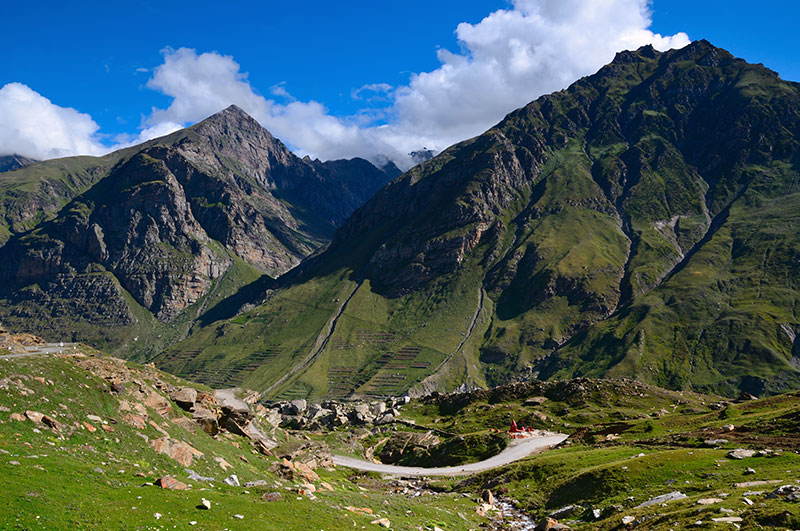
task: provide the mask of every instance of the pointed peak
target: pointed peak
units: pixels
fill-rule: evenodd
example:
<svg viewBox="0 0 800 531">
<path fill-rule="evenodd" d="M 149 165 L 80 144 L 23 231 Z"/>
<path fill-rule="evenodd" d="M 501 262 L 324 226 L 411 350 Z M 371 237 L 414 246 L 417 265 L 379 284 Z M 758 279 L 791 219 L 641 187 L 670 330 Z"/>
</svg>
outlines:
<svg viewBox="0 0 800 531">
<path fill-rule="evenodd" d="M 266 134 L 271 137 L 273 136 L 255 119 L 238 106 L 231 105 L 226 108 L 218 112 L 195 125 L 191 129 L 200 130 L 207 130 L 209 127 L 216 131 L 220 127 L 252 131 Z"/>
<path fill-rule="evenodd" d="M 233 121 L 250 121 L 255 122 L 257 121 L 237 105 L 233 104 L 209 117 L 205 121 L 221 122 L 226 121 L 228 122 Z"/>
<path fill-rule="evenodd" d="M 235 104 L 231 104 L 231 105 L 224 109 L 221 113 L 231 116 L 239 116 L 243 117 L 252 118 L 246 112 Z"/>
</svg>

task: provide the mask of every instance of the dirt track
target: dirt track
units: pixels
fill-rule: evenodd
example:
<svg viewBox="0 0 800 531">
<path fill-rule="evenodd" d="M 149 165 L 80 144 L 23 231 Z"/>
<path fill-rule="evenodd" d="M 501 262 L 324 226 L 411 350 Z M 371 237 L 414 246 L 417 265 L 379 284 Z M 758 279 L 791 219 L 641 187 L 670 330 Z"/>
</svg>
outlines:
<svg viewBox="0 0 800 531">
<path fill-rule="evenodd" d="M 337 465 L 361 470 L 408 477 L 467 475 L 499 467 L 513 462 L 563 442 L 569 436 L 561 434 L 555 434 L 547 436 L 530 438 L 512 442 L 508 447 L 498 454 L 484 461 L 453 467 L 430 468 L 397 466 L 375 463 L 359 459 L 343 456 L 333 456 L 333 461 Z"/>
</svg>

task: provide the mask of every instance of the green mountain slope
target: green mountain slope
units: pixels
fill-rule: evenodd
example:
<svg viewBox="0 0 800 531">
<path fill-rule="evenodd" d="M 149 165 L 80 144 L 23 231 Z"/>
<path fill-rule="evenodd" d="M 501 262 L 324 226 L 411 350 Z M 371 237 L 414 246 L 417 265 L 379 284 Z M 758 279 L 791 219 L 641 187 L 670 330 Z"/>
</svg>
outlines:
<svg viewBox="0 0 800 531">
<path fill-rule="evenodd" d="M 222 384 L 246 366 L 245 383 L 272 396 L 381 395 L 499 383 L 520 374 L 629 376 L 665 386 L 734 392 L 737 388 L 763 392 L 800 386 L 800 364 L 795 339 L 798 329 L 798 250 L 793 228 L 799 197 L 800 88 L 760 65 L 751 65 L 701 40 L 683 49 L 660 53 L 649 47 L 619 54 L 611 64 L 561 92 L 544 97 L 511 114 L 485 134 L 454 146 L 390 183 L 345 222 L 326 251 L 282 279 L 263 304 L 234 318 L 212 323 L 156 360 L 169 370 Z"/>
<path fill-rule="evenodd" d="M 327 162 L 301 160 L 244 112 L 233 106 L 194 126 L 101 159 L 110 168 L 98 181 L 51 216 L 43 206 L 36 215 L 43 220 L 32 230 L 14 235 L 0 250 L 0 318 L 13 328 L 67 341 L 84 341 L 141 359 L 186 336 L 195 319 L 263 274 L 267 275 L 258 285 L 269 284 L 269 279 L 290 269 L 329 241 L 336 227 L 390 177 L 388 173 L 361 159 Z M 47 168 L 76 167 L 97 159 L 80 158 L 46 162 L 1 175 L 19 187 L 26 180 L 19 173 L 30 170 L 31 183 Z"/>
</svg>

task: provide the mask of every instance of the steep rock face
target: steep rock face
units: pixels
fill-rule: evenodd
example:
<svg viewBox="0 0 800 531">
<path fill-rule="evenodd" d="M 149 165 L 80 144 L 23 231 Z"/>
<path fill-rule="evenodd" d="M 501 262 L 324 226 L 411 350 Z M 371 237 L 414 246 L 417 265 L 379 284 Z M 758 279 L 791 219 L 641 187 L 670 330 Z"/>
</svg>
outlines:
<svg viewBox="0 0 800 531">
<path fill-rule="evenodd" d="M 499 383 L 536 364 L 542 377 L 613 374 L 673 387 L 693 387 L 735 393 L 737 388 L 771 390 L 800 385 L 793 340 L 784 331 L 798 329 L 797 240 L 793 235 L 799 204 L 800 89 L 760 65 L 752 65 L 700 40 L 683 49 L 660 53 L 649 47 L 620 54 L 598 73 L 516 111 L 483 135 L 454 146 L 388 184 L 344 223 L 326 250 L 286 277 L 265 304 L 232 324 L 218 322 L 177 348 L 199 352 L 187 373 L 236 343 L 238 338 L 264 337 L 254 351 L 280 340 L 282 332 L 270 326 L 278 317 L 307 334 L 292 341 L 309 355 L 286 379 L 287 364 L 271 377 L 266 370 L 251 378 L 274 394 L 348 392 L 381 394 L 403 391 L 435 370 L 439 379 L 419 384 L 450 387 L 463 382 Z M 291 305 L 301 293 L 318 314 Z M 331 366 L 327 384 L 313 376 Z"/>
<path fill-rule="evenodd" d="M 129 155 L 130 150 L 122 150 L 103 157 L 73 157 L 32 163 L 0 173 L 0 247 L 12 236 L 29 230 L 44 219 L 49 219 L 70 200 L 87 190 L 105 176 L 114 164 Z"/>
<path fill-rule="evenodd" d="M 0 276 L 4 281 L 22 285 L 53 277 L 86 274 L 99 266 L 112 273 L 140 304 L 163 320 L 169 320 L 207 291 L 210 281 L 220 276 L 230 264 L 230 259 L 213 252 L 209 246 L 209 239 L 192 214 L 185 196 L 177 180 L 162 161 L 149 157 L 146 151 L 137 155 L 117 169 L 107 181 L 72 203 L 56 219 L 41 226 L 29 236 L 12 240 L 4 249 L 6 263 L 1 269 Z"/>
<path fill-rule="evenodd" d="M 36 160 L 17 154 L 12 154 L 10 155 L 6 155 L 0 156 L 0 173 L 10 171 L 24 167 L 37 162 Z"/>
<path fill-rule="evenodd" d="M 58 322 L 66 324 L 86 318 L 80 307 L 92 308 L 107 304 L 114 319 L 92 318 L 93 326 L 137 325 L 136 310 L 126 298 L 129 294 L 136 304 L 163 322 L 170 322 L 208 294 L 225 276 L 228 291 L 253 275 L 247 267 L 277 277 L 327 242 L 338 224 L 390 176 L 363 159 L 325 163 L 301 160 L 244 112 L 233 106 L 192 127 L 107 157 L 93 172 L 105 172 L 100 180 L 61 209 L 54 218 L 40 223 L 33 231 L 15 236 L 0 250 L 0 278 L 3 282 L 4 315 L 17 328 L 35 330 L 51 337 L 68 332 L 68 324 L 60 331 L 51 329 L 48 308 L 58 308 Z M 62 159 L 67 166 L 78 164 L 71 159 Z M 227 275 L 234 263 L 239 263 L 233 275 Z"/>
</svg>

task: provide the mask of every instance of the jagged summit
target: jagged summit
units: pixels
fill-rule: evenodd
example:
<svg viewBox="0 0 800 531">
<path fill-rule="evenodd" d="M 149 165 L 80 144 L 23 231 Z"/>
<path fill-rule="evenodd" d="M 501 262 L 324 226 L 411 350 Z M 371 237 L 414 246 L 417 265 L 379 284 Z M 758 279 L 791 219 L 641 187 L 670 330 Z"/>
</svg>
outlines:
<svg viewBox="0 0 800 531">
<path fill-rule="evenodd" d="M 264 130 L 270 137 L 272 136 L 258 121 L 236 105 L 231 105 L 226 108 L 197 123 L 195 127 L 199 126 L 213 124 L 220 126 L 225 126 L 232 127 L 236 129 L 247 130 Z"/>
</svg>

